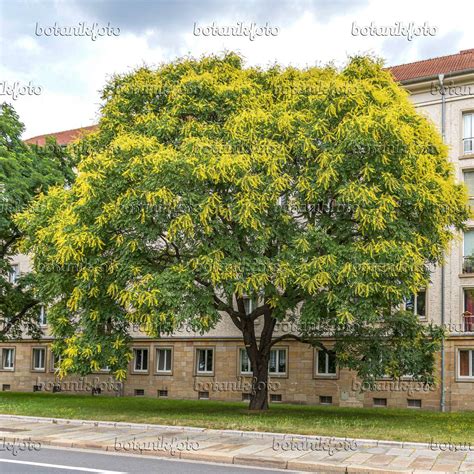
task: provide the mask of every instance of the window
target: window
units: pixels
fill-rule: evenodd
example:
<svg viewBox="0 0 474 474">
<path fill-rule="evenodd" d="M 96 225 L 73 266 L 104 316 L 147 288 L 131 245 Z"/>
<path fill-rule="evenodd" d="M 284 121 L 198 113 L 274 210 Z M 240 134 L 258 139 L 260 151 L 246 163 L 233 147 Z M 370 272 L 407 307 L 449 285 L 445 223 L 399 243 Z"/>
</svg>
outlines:
<svg viewBox="0 0 474 474">
<path fill-rule="evenodd" d="M 319 396 L 320 404 L 327 405 L 331 405 L 332 403 L 332 396 Z"/>
<path fill-rule="evenodd" d="M 198 399 L 201 400 L 209 400 L 209 392 L 207 391 L 199 391 L 198 394 Z"/>
<path fill-rule="evenodd" d="M 464 314 L 465 318 L 472 317 L 474 314 L 474 288 L 464 288 Z"/>
<path fill-rule="evenodd" d="M 245 297 L 243 301 L 244 303 L 245 310 L 245 314 L 248 315 L 252 313 L 252 312 L 256 307 L 256 303 L 253 299 Z"/>
<path fill-rule="evenodd" d="M 373 401 L 373 406 L 376 407 L 386 407 L 387 405 L 387 399 L 385 398 L 374 398 Z"/>
<path fill-rule="evenodd" d="M 45 370 L 45 359 L 46 349 L 44 348 L 33 348 L 32 353 L 33 366 L 33 370 L 41 371 Z"/>
<path fill-rule="evenodd" d="M 464 177 L 464 182 L 467 188 L 469 197 L 469 204 L 471 208 L 471 210 L 474 210 L 474 170 L 470 170 L 463 173 Z"/>
<path fill-rule="evenodd" d="M 316 375 L 322 375 L 326 376 L 330 375 L 332 376 L 336 375 L 336 355 L 334 351 L 330 351 L 316 350 Z"/>
<path fill-rule="evenodd" d="M 473 120 L 474 114 L 472 113 L 468 113 L 463 115 L 463 148 L 464 154 L 469 154 L 474 153 L 474 118 Z"/>
<path fill-rule="evenodd" d="M 59 369 L 60 364 L 62 359 L 61 356 L 58 356 L 52 352 L 51 353 L 51 360 L 50 365 L 51 363 L 51 369 L 53 372 Z"/>
<path fill-rule="evenodd" d="M 459 377 L 463 377 L 474 378 L 474 350 L 468 349 L 470 350 L 458 350 L 458 373 Z"/>
<path fill-rule="evenodd" d="M 422 400 L 420 399 L 407 399 L 407 407 L 410 408 L 421 408 L 422 406 Z"/>
<path fill-rule="evenodd" d="M 412 312 L 416 315 L 421 318 L 426 318 L 426 290 L 421 288 L 418 293 L 411 296 L 405 300 L 405 310 Z"/>
<path fill-rule="evenodd" d="M 14 370 L 14 358 L 15 354 L 13 348 L 6 348 L 2 349 L 2 369 L 5 370 Z"/>
<path fill-rule="evenodd" d="M 168 398 L 168 390 L 166 389 L 161 389 L 163 390 L 158 390 L 158 398 Z"/>
<path fill-rule="evenodd" d="M 248 355 L 247 349 L 243 348 L 241 348 L 239 352 L 240 352 L 240 373 L 243 374 L 252 374 L 253 372 L 250 359 Z"/>
<path fill-rule="evenodd" d="M 141 348 L 143 349 L 134 349 L 134 372 L 147 372 L 148 370 L 148 349 Z"/>
<path fill-rule="evenodd" d="M 286 361 L 287 357 L 286 349 L 275 349 L 270 351 L 269 370 L 270 374 L 282 375 L 286 374 L 287 369 L 287 365 Z"/>
<path fill-rule="evenodd" d="M 145 394 L 145 393 L 144 389 L 135 389 L 134 392 L 134 396 L 144 396 Z"/>
<path fill-rule="evenodd" d="M 15 265 L 12 265 L 11 268 L 8 279 L 9 283 L 14 284 L 16 283 L 20 275 L 19 272 L 19 267 L 16 263 Z"/>
<path fill-rule="evenodd" d="M 469 230 L 464 233 L 464 240 L 463 261 L 463 273 L 474 273 L 474 230 Z"/>
<path fill-rule="evenodd" d="M 158 348 L 156 351 L 156 358 L 157 362 L 156 371 L 159 373 L 171 373 L 172 369 L 172 348 Z"/>
<path fill-rule="evenodd" d="M 197 349 L 197 370 L 196 368 L 198 374 L 211 374 L 213 371 L 213 349 Z"/>
<path fill-rule="evenodd" d="M 273 402 L 282 402 L 282 395 L 280 394 L 270 394 L 270 401 Z"/>
<path fill-rule="evenodd" d="M 47 325 L 47 321 L 46 310 L 44 305 L 42 305 L 39 307 L 38 314 L 38 321 L 40 325 L 41 326 L 45 326 Z"/>
<path fill-rule="evenodd" d="M 279 196 L 277 202 L 278 206 L 283 207 L 285 207 L 288 201 L 288 199 L 287 195 L 283 194 L 284 195 Z"/>
<path fill-rule="evenodd" d="M 462 331 L 469 332 L 474 332 L 474 289 L 470 289 L 464 288 L 464 300 L 463 327 Z"/>
</svg>

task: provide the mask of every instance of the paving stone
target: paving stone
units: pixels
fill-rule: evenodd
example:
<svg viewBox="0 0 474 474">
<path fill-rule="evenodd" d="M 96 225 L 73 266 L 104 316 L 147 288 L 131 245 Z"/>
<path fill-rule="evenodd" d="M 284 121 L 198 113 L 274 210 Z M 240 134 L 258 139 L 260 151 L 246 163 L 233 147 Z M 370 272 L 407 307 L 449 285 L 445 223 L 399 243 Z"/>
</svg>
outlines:
<svg viewBox="0 0 474 474">
<path fill-rule="evenodd" d="M 457 473 L 459 471 L 460 463 L 436 463 L 431 467 L 431 471 L 438 472 L 455 472 Z"/>
<path fill-rule="evenodd" d="M 407 448 L 392 448 L 388 450 L 386 454 L 388 455 L 392 455 L 404 457 L 410 457 L 415 451 L 415 449 Z"/>
<path fill-rule="evenodd" d="M 370 453 L 355 452 L 348 458 L 346 460 L 347 463 L 355 465 L 364 463 L 366 461 L 374 455 Z"/>
<path fill-rule="evenodd" d="M 434 463 L 435 463 L 435 459 L 428 457 L 421 456 L 417 456 L 413 462 L 411 463 L 409 467 L 413 469 L 426 470 L 430 470 Z"/>
<path fill-rule="evenodd" d="M 386 466 L 392 462 L 396 459 L 396 456 L 383 454 L 377 454 L 372 457 L 365 462 L 370 465 L 375 464 L 381 466 Z"/>
</svg>

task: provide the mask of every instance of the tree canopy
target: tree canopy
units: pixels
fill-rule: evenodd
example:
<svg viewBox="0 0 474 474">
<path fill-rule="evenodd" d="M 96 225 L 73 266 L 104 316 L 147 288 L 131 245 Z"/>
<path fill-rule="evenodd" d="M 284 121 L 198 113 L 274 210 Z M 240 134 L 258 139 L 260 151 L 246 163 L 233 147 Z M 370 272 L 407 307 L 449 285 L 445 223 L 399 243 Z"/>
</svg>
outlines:
<svg viewBox="0 0 474 474">
<path fill-rule="evenodd" d="M 47 146 L 40 149 L 26 145 L 21 138 L 24 127 L 15 111 L 10 105 L 3 103 L 0 107 L 0 340 L 17 337 L 25 333 L 37 337 L 41 336 L 38 321 L 38 306 L 40 302 L 34 288 L 34 275 L 19 275 L 14 281 L 9 277 L 12 271 L 12 258 L 17 252 L 20 239 L 22 235 L 13 218 L 16 213 L 26 208 L 30 201 L 41 192 L 46 191 L 49 186 L 63 184 L 72 180 L 74 176 L 71 165 L 65 152 L 50 141 Z"/>
<path fill-rule="evenodd" d="M 143 324 L 152 336 L 171 332 L 185 323 L 204 333 L 228 316 L 243 335 L 256 380 L 266 382 L 270 348 L 284 338 L 304 339 L 327 348 L 320 342 L 321 334 L 335 334 L 338 364 L 358 370 L 363 376 L 416 374 L 430 379 L 440 330 L 422 327 L 414 315 L 397 309 L 402 300 L 428 284 L 432 268 L 442 261 L 444 251 L 468 216 L 465 188 L 455 183 L 446 148 L 432 123 L 416 111 L 407 96 L 378 61 L 365 57 L 352 58 L 342 71 L 331 67 L 299 69 L 275 65 L 266 69 L 245 67 L 240 56 L 230 52 L 222 56 L 178 60 L 155 69 L 143 67 L 132 73 L 113 77 L 104 89 L 99 131 L 86 137 L 77 178 L 71 188 L 53 187 L 17 219 L 26 234 L 24 249 L 34 255 L 34 266 L 41 271 L 42 296 L 51 303 L 50 318 L 57 339 L 54 349 L 62 354 L 61 373 L 88 372 L 108 365 L 118 379 L 124 379 L 130 356 L 129 323 Z M 273 337 L 275 322 L 295 317 L 303 324 L 301 334 Z M 266 409 L 266 393 L 256 391 L 250 406 Z M 256 302 L 252 311 L 246 310 L 246 297 Z M 255 322 L 262 319 L 261 332 L 256 332 Z"/>
</svg>

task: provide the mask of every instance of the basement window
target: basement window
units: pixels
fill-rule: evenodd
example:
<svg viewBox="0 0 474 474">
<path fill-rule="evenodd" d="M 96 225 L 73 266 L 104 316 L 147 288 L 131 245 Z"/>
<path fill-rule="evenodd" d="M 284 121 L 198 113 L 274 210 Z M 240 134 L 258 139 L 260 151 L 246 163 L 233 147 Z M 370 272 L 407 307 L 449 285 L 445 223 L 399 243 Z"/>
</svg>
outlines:
<svg viewBox="0 0 474 474">
<path fill-rule="evenodd" d="M 420 399 L 407 399 L 407 406 L 410 408 L 421 408 L 422 406 L 422 400 Z"/>
<path fill-rule="evenodd" d="M 320 404 L 325 405 L 332 405 L 333 401 L 332 400 L 332 396 L 320 396 L 319 398 Z"/>
<path fill-rule="evenodd" d="M 373 401 L 373 406 L 376 407 L 386 407 L 387 405 L 387 399 L 385 398 L 374 398 Z"/>
</svg>

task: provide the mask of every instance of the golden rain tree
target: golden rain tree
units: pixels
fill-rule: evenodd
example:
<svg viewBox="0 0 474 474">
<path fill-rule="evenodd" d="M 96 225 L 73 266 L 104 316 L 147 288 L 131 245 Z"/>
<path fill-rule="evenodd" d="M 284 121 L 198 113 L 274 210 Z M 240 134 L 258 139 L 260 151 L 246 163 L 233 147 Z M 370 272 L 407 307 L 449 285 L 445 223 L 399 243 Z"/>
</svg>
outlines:
<svg viewBox="0 0 474 474">
<path fill-rule="evenodd" d="M 256 410 L 268 408 L 267 380 L 270 351 L 275 343 L 291 337 L 327 349 L 320 336 L 332 334 L 339 366 L 356 370 L 366 380 L 385 374 L 396 376 L 410 374 L 424 381 L 433 380 L 435 354 L 442 332 L 440 328 L 422 326 L 414 315 L 399 308 L 402 300 L 428 284 L 431 269 L 441 261 L 451 239 L 468 215 L 465 189 L 455 183 L 445 147 L 433 124 L 416 112 L 405 93 L 375 59 L 353 57 L 342 71 L 334 68 L 245 68 L 240 56 L 230 52 L 220 56 L 178 60 L 155 69 L 144 67 L 129 74 L 113 77 L 104 89 L 99 131 L 86 137 L 76 180 L 71 188 L 54 187 L 17 218 L 25 234 L 24 250 L 32 253 L 39 276 L 42 299 L 51 303 L 50 318 L 56 338 L 54 349 L 62 358 L 60 373 L 87 373 L 108 365 L 117 378 L 124 379 L 130 356 L 130 323 L 143 324 L 150 335 L 168 334 L 185 324 L 204 334 L 222 318 L 229 318 L 242 334 L 255 378 L 250 408 Z M 275 324 L 285 318 L 299 322 L 301 330 L 275 337 Z M 256 302 L 249 312 L 246 297 Z"/>
</svg>

